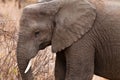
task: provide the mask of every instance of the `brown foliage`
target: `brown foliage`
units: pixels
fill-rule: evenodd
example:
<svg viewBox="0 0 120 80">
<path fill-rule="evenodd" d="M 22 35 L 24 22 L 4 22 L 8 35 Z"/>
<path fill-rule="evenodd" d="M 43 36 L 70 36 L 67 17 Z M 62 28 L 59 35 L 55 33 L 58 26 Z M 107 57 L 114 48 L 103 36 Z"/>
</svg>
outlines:
<svg viewBox="0 0 120 80">
<path fill-rule="evenodd" d="M 14 1 L 17 5 L 18 8 L 21 9 L 23 5 L 21 4 L 29 3 L 33 3 L 37 1 L 38 0 L 2 0 L 3 3 L 5 3 L 9 1 Z"/>
</svg>

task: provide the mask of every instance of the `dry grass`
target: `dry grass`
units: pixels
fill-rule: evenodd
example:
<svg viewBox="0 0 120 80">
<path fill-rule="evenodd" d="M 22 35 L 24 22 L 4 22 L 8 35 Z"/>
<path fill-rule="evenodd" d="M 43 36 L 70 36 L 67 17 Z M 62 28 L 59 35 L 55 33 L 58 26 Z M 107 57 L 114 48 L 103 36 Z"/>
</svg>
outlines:
<svg viewBox="0 0 120 80">
<path fill-rule="evenodd" d="M 17 22 L 19 18 L 18 18 L 20 14 L 19 12 L 21 12 L 16 8 L 14 8 L 15 3 L 14 5 L 13 3 L 5 4 L 5 5 L 1 3 L 0 6 L 0 80 L 17 80 L 18 78 L 18 72 L 16 60 L 15 54 L 16 44 L 17 36 L 16 32 L 17 30 L 18 24 Z M 17 13 L 19 14 L 16 14 Z"/>
<path fill-rule="evenodd" d="M 18 38 L 17 34 L 19 26 L 18 25 L 19 19 L 21 14 L 21 10 L 17 8 L 17 4 L 12 1 L 12 0 L 8 2 L 5 3 L 7 4 L 4 4 L 0 2 L 0 80 L 20 80 L 20 77 L 17 66 L 15 53 L 16 47 L 17 38 Z M 50 47 L 43 51 L 40 51 L 39 53 L 32 61 L 33 66 L 32 67 L 35 78 L 35 80 L 54 80 L 53 71 L 54 73 L 54 67 L 55 55 L 50 52 Z M 94 80 L 103 80 L 103 79 L 96 77 L 94 77 Z M 31 0 L 29 0 L 30 2 L 31 3 L 32 3 Z M 23 6 L 27 4 L 26 3 L 24 4 L 23 5 Z"/>
</svg>

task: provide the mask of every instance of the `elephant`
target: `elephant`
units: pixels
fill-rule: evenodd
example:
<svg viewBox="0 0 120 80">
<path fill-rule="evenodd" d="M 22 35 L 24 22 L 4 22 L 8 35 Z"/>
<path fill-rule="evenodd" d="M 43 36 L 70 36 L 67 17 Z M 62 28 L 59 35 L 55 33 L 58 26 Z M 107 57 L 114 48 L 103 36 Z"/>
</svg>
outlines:
<svg viewBox="0 0 120 80">
<path fill-rule="evenodd" d="M 31 68 L 26 72 L 25 71 L 28 64 L 31 59 L 35 57 L 39 50 L 43 50 L 44 49 L 48 46 L 52 46 L 51 47 L 53 54 L 56 54 L 55 69 L 55 80 L 92 80 L 93 75 L 95 74 L 102 77 L 112 80 L 120 80 L 120 4 L 119 0 L 47 0 L 45 1 L 29 5 L 24 8 L 21 17 L 20 21 L 19 36 L 17 46 L 17 51 L 16 51 L 18 67 L 22 78 L 24 80 L 33 80 L 34 78 Z"/>
</svg>

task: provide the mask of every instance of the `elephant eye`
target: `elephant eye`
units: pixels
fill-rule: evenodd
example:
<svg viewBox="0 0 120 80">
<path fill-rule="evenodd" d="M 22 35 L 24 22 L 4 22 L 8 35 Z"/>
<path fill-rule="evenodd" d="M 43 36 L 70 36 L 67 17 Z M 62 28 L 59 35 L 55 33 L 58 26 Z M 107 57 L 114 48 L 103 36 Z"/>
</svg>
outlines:
<svg viewBox="0 0 120 80">
<path fill-rule="evenodd" d="M 35 33 L 35 37 L 38 37 L 40 33 L 41 32 L 37 31 Z"/>
<path fill-rule="evenodd" d="M 53 26 L 56 26 L 56 22 L 54 20 L 53 22 Z"/>
</svg>

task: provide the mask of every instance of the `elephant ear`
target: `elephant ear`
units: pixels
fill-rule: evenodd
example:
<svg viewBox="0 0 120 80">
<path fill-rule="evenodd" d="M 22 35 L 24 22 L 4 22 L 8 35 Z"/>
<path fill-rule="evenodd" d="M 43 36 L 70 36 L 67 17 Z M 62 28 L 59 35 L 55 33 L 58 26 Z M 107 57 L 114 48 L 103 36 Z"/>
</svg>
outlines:
<svg viewBox="0 0 120 80">
<path fill-rule="evenodd" d="M 84 0 L 69 0 L 67 3 L 67 0 L 66 1 L 66 2 L 62 8 L 58 11 L 55 17 L 55 24 L 56 22 L 55 26 L 52 39 L 52 50 L 53 52 L 57 52 L 62 50 L 70 46 L 76 41 L 79 39 L 81 39 L 84 34 L 85 36 L 85 33 L 89 31 L 92 27 L 95 19 L 96 18 L 96 14 L 94 6 L 88 2 Z"/>
</svg>

